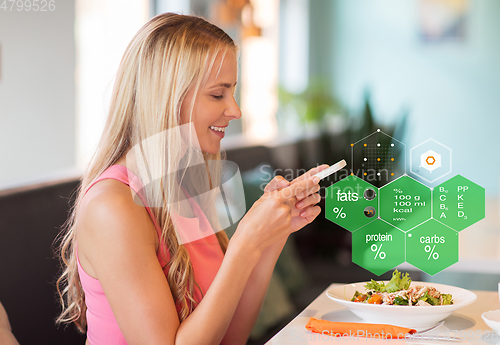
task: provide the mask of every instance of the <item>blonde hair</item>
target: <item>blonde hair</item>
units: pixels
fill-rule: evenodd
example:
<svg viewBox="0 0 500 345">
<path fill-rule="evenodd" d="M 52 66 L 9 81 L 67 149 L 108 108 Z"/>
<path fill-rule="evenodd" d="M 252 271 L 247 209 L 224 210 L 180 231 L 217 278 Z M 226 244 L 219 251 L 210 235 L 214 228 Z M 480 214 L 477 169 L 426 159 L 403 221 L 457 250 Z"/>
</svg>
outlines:
<svg viewBox="0 0 500 345">
<path fill-rule="evenodd" d="M 207 79 L 214 65 L 217 54 L 224 54 L 229 49 L 237 50 L 234 41 L 221 29 L 199 17 L 164 13 L 153 18 L 138 31 L 125 51 L 118 70 L 114 87 L 107 121 L 97 149 L 93 156 L 78 188 L 75 202 L 60 234 L 58 251 L 63 271 L 57 282 L 57 289 L 63 310 L 55 322 L 60 323 L 74 322 L 79 330 L 84 332 L 86 328 L 86 313 L 85 297 L 77 270 L 76 243 L 76 223 L 78 208 L 88 187 L 108 168 L 112 165 L 132 147 L 138 146 L 140 150 L 135 150 L 134 156 L 138 164 L 137 176 L 146 178 L 154 169 L 156 177 L 161 175 L 160 182 L 143 189 L 148 205 L 170 205 L 176 197 L 173 189 L 178 181 L 167 172 L 177 170 L 176 164 L 180 161 L 179 136 L 170 136 L 160 145 L 142 145 L 146 138 L 181 125 L 180 109 L 187 92 L 193 87 L 196 95 Z M 190 314 L 196 305 L 194 298 L 196 283 L 188 251 L 179 240 L 174 230 L 169 208 L 165 207 L 150 207 L 162 231 L 160 242 L 166 244 L 169 254 L 167 279 L 176 304 L 181 307 L 178 314 L 180 323 Z M 217 231 L 216 236 L 224 254 L 229 240 L 224 231 Z M 214 154 L 202 153 L 204 161 L 221 161 L 221 153 Z M 194 97 L 190 107 L 192 116 Z M 211 181 L 217 183 L 216 175 Z"/>
</svg>

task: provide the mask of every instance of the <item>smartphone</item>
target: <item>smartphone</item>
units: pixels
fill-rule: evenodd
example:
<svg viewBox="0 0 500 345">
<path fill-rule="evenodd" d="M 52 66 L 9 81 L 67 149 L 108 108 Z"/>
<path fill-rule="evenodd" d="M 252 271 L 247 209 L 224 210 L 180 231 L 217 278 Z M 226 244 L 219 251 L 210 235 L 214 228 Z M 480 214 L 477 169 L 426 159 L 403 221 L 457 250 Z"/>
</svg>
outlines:
<svg viewBox="0 0 500 345">
<path fill-rule="evenodd" d="M 321 171 L 318 173 L 313 176 L 315 176 L 320 177 L 318 178 L 323 179 L 332 174 L 336 172 L 346 166 L 347 164 L 345 160 L 342 160 L 338 162 L 326 169 Z"/>
</svg>

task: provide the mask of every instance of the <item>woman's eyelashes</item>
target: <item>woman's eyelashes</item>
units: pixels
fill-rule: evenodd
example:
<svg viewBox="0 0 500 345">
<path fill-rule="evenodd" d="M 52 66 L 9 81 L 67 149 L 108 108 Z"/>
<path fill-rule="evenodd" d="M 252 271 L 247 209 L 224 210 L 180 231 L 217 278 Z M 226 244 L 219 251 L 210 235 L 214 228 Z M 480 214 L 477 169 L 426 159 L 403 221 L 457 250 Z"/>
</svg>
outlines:
<svg viewBox="0 0 500 345">
<path fill-rule="evenodd" d="M 213 99 L 219 100 L 223 98 L 223 95 L 211 95 Z"/>
</svg>

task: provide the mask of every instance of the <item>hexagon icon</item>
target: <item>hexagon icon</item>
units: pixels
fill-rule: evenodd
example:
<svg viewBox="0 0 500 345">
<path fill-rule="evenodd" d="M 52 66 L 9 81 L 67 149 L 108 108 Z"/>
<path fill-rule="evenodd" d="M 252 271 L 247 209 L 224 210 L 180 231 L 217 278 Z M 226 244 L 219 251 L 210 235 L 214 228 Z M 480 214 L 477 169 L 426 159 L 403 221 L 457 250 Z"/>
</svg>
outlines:
<svg viewBox="0 0 500 345">
<path fill-rule="evenodd" d="M 457 231 L 460 231 L 482 219 L 485 218 L 485 189 L 460 175 L 456 176 L 446 181 L 434 188 L 433 193 L 433 218 L 447 225 Z"/>
<path fill-rule="evenodd" d="M 433 275 L 454 264 L 459 261 L 459 237 L 457 232 L 435 220 L 431 219 L 406 233 L 406 261 L 425 272 L 431 275 Z"/>
<path fill-rule="evenodd" d="M 450 173 L 452 168 L 452 153 L 450 148 L 432 139 L 428 139 L 410 150 L 410 173 L 424 180 L 429 183 L 432 183 Z"/>
<path fill-rule="evenodd" d="M 332 185 L 325 190 L 325 212 L 326 218 L 335 223 L 350 231 L 354 231 L 361 227 L 375 220 L 378 214 L 378 189 L 369 183 L 353 175 L 351 175 Z"/>
<path fill-rule="evenodd" d="M 431 191 L 428 187 L 408 176 L 403 176 L 380 189 L 380 208 L 379 212 L 380 218 L 402 230 L 407 231 L 431 218 Z"/>
<path fill-rule="evenodd" d="M 384 273 L 405 261 L 405 235 L 402 231 L 379 219 L 370 223 L 359 229 L 352 234 L 352 261 L 360 266 L 377 275 L 380 275 Z"/>
<path fill-rule="evenodd" d="M 377 131 L 355 142 L 351 143 L 351 172 L 355 175 L 376 186 L 380 187 L 406 174 L 406 147 L 404 143 L 385 133 L 378 128 Z"/>
<path fill-rule="evenodd" d="M 441 167 L 441 156 L 440 154 L 433 151 L 434 150 L 429 150 L 421 155 L 420 163 L 420 167 L 421 167 L 431 172 L 436 169 L 440 167 Z"/>
</svg>

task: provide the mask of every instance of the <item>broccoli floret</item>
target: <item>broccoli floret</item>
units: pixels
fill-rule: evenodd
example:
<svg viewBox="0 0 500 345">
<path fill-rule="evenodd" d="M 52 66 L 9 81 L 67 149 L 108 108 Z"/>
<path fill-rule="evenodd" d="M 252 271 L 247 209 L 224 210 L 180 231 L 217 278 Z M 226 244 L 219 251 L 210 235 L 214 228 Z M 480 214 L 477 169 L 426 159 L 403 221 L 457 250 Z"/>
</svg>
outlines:
<svg viewBox="0 0 500 345">
<path fill-rule="evenodd" d="M 443 299 L 443 305 L 449 305 L 453 304 L 453 302 L 452 295 L 450 294 L 441 294 L 441 295 Z"/>
</svg>

